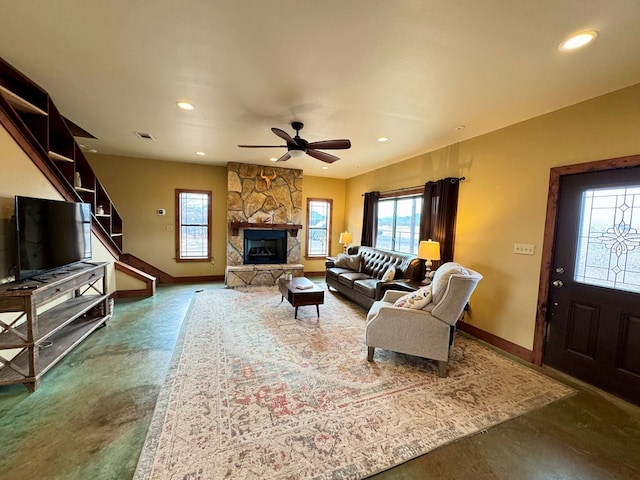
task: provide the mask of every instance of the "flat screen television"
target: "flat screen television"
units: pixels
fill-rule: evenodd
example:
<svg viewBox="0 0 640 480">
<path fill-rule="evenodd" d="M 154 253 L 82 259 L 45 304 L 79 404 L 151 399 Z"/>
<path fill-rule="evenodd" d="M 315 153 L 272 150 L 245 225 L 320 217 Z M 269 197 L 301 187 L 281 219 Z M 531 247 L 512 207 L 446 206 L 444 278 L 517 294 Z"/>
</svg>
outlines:
<svg viewBox="0 0 640 480">
<path fill-rule="evenodd" d="M 19 196 L 15 196 L 15 219 L 17 248 L 16 281 L 23 281 L 55 269 L 92 258 L 91 239 L 91 208 L 89 204 Z"/>
</svg>

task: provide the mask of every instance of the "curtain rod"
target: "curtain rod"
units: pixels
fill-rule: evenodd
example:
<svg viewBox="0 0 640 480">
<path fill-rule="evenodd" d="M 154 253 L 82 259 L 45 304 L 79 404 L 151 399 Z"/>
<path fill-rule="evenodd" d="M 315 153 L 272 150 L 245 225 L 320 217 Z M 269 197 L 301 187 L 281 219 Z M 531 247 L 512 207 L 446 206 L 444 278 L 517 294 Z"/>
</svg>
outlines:
<svg viewBox="0 0 640 480">
<path fill-rule="evenodd" d="M 386 195 L 392 193 L 401 192 L 407 190 L 412 190 L 420 188 L 424 188 L 424 184 L 423 184 L 415 186 L 407 187 L 406 187 L 390 190 L 382 192 L 379 192 L 380 195 Z M 452 178 L 452 180 L 464 181 L 466 177 L 462 176 L 464 177 Z M 365 194 L 364 193 L 360 196 L 364 196 Z"/>
</svg>

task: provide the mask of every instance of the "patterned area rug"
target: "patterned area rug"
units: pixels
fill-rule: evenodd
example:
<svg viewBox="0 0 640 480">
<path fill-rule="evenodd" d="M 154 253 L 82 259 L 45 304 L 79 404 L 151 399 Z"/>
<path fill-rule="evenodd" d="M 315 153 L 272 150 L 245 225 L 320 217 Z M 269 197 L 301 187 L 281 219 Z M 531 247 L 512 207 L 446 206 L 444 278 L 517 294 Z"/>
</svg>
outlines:
<svg viewBox="0 0 640 480">
<path fill-rule="evenodd" d="M 168 378 L 161 394 L 134 479 L 360 479 L 389 468 L 455 440 L 477 432 L 572 394 L 573 390 L 530 369 L 501 356 L 462 335 L 458 335 L 447 379 L 437 377 L 436 362 L 377 349 L 374 363 L 367 362 L 364 341 L 365 311 L 330 292 L 325 292 L 325 304 L 320 306 L 320 319 L 316 318 L 316 306 L 299 307 L 298 320 L 293 319 L 293 308 L 281 298 L 276 288 L 263 287 L 245 290 L 211 289 L 196 294 L 182 329 Z"/>
</svg>

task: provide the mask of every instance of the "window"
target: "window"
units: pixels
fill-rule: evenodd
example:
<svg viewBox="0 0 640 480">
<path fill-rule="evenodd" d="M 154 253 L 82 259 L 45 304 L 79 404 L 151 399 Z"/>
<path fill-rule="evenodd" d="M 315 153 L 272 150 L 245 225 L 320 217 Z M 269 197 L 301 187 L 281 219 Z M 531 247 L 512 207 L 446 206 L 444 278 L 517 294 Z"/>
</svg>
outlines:
<svg viewBox="0 0 640 480">
<path fill-rule="evenodd" d="M 211 191 L 187 190 L 180 190 L 176 189 L 176 261 L 180 262 L 193 261 L 210 261 L 211 216 Z"/>
<path fill-rule="evenodd" d="M 308 223 L 306 249 L 306 258 L 321 257 L 325 257 L 329 255 L 330 249 L 332 207 L 332 200 L 328 199 L 315 199 L 309 198 L 307 201 L 307 219 Z"/>
<path fill-rule="evenodd" d="M 640 208 L 640 185 L 615 188 L 603 188 L 587 190 L 582 196 L 580 231 L 577 241 L 577 251 L 574 278 L 575 282 L 633 292 L 640 292 L 640 248 L 640 233 L 638 233 Z"/>
<path fill-rule="evenodd" d="M 406 253 L 417 254 L 419 242 L 421 212 L 423 201 L 422 195 L 413 195 L 411 196 L 398 196 L 390 198 L 381 198 L 378 202 L 377 227 L 377 233 L 375 241 L 375 247 Z"/>
</svg>

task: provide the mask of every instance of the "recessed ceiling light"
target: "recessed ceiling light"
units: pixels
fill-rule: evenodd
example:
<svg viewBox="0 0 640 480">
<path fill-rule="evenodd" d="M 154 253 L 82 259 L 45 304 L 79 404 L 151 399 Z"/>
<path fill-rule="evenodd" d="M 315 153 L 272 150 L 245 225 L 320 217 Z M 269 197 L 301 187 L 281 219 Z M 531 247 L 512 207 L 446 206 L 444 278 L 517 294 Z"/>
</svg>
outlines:
<svg viewBox="0 0 640 480">
<path fill-rule="evenodd" d="M 566 40 L 560 44 L 559 49 L 563 51 L 569 51 L 577 49 L 586 45 L 596 38 L 598 36 L 598 32 L 593 30 L 586 31 L 582 31 L 574 34 Z"/>
<path fill-rule="evenodd" d="M 460 125 L 456 126 L 454 130 L 456 131 L 460 131 L 466 128 L 466 126 L 464 125 Z"/>
<path fill-rule="evenodd" d="M 273 162 L 277 162 L 278 158 L 274 157 L 272 157 L 268 159 Z"/>
<path fill-rule="evenodd" d="M 190 110 L 195 110 L 195 105 L 190 102 L 185 100 L 180 100 L 182 101 L 177 101 L 176 104 L 178 107 L 182 109 L 192 111 Z"/>
<path fill-rule="evenodd" d="M 328 170 L 330 168 L 328 166 L 327 166 L 320 167 L 324 170 Z"/>
<path fill-rule="evenodd" d="M 377 141 L 383 143 L 388 141 L 389 139 L 388 137 L 382 136 L 378 138 Z"/>
<path fill-rule="evenodd" d="M 97 150 L 93 148 L 92 148 L 87 151 L 90 153 L 97 153 Z"/>
<path fill-rule="evenodd" d="M 204 156 L 205 154 L 206 153 L 202 151 L 198 151 L 197 150 L 196 155 L 200 156 Z"/>
</svg>

